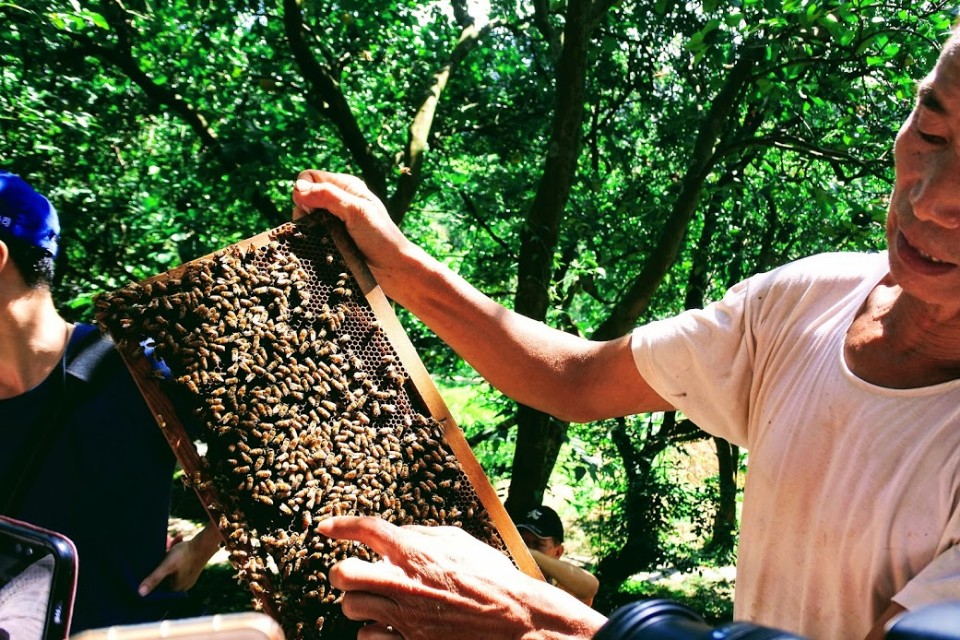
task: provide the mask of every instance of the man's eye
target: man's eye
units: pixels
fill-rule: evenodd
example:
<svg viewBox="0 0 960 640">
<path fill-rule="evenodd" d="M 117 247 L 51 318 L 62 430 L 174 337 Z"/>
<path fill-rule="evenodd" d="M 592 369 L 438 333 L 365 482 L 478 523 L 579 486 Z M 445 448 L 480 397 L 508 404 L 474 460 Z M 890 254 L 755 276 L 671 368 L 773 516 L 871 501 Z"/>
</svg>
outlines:
<svg viewBox="0 0 960 640">
<path fill-rule="evenodd" d="M 937 145 L 945 144 L 946 140 L 944 137 L 927 133 L 919 130 L 917 130 L 918 136 L 925 142 L 930 144 Z"/>
</svg>

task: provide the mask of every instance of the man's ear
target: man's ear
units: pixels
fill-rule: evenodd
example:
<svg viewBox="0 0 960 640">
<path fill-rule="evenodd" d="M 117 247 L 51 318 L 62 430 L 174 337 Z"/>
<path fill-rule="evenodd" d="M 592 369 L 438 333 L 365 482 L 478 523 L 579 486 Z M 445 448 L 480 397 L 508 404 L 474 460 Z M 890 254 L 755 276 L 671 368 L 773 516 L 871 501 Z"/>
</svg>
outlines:
<svg viewBox="0 0 960 640">
<path fill-rule="evenodd" d="M 7 264 L 10 260 L 10 256 L 8 247 L 4 241 L 0 240 L 0 271 L 3 271 Z"/>
<path fill-rule="evenodd" d="M 564 547 L 562 543 L 554 546 L 553 551 L 554 549 L 554 557 L 558 559 L 563 555 L 564 551 Z"/>
</svg>

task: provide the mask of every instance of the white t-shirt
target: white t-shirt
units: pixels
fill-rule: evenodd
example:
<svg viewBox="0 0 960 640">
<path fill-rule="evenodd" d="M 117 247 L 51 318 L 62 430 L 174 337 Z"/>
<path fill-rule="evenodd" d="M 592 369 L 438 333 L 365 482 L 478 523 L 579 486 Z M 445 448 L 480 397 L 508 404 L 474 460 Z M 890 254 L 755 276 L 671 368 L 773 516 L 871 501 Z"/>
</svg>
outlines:
<svg viewBox="0 0 960 640">
<path fill-rule="evenodd" d="M 819 640 L 862 639 L 892 600 L 909 609 L 960 596 L 960 380 L 917 389 L 887 389 L 864 382 L 849 371 L 843 356 L 844 336 L 869 293 L 889 271 L 884 254 L 827 254 L 804 259 L 736 285 L 718 303 L 636 329 L 632 340 L 637 369 L 656 391 L 706 431 L 749 449 L 748 469 L 741 526 L 735 618 L 787 630 Z"/>
</svg>

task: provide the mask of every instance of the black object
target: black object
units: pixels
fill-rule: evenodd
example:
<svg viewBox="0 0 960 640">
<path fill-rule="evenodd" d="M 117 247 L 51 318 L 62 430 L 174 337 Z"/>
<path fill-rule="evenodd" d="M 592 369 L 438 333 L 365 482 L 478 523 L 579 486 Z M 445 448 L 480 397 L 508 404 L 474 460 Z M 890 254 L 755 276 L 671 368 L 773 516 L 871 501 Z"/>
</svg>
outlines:
<svg viewBox="0 0 960 640">
<path fill-rule="evenodd" d="M 660 599 L 653 599 L 630 604 L 616 610 L 605 625 L 598 631 L 593 640 L 805 640 L 801 637 L 783 631 L 746 622 L 734 622 L 718 627 L 711 627 L 693 610 L 676 602 Z"/>
<path fill-rule="evenodd" d="M 76 589 L 77 567 L 76 550 L 71 540 L 64 535 L 46 530 L 11 518 L 0 516 L 0 590 L 11 590 L 11 601 L 6 606 L 16 606 L 16 593 L 27 594 L 32 598 L 46 598 L 45 617 L 35 635 L 21 630 L 8 629 L 0 611 L 0 638 L 6 637 L 12 640 L 64 640 L 68 635 Z"/>
<path fill-rule="evenodd" d="M 655 599 L 641 601 L 620 607 L 610 617 L 607 623 L 598 631 L 592 640 L 805 640 L 805 638 L 782 631 L 745 622 L 734 622 L 718 627 L 711 627 L 693 610 L 681 604 L 668 600 Z M 935 604 L 910 612 L 904 613 L 890 621 L 884 636 L 884 640 L 960 640 L 960 600 Z"/>
<path fill-rule="evenodd" d="M 558 545 L 564 541 L 564 531 L 562 522 L 558 514 L 550 506 L 542 505 L 531 509 L 516 525 L 518 530 L 526 529 L 539 538 L 553 538 Z"/>
</svg>

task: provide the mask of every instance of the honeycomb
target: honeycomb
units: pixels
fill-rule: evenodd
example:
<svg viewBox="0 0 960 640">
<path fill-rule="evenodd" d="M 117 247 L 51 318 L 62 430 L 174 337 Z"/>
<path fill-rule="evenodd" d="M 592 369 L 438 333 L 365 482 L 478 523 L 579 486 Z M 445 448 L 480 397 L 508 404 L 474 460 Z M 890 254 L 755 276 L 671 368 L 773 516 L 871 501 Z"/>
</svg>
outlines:
<svg viewBox="0 0 960 640">
<path fill-rule="evenodd" d="M 455 453 L 447 441 L 452 426 L 434 417 L 393 343 L 333 238 L 337 223 L 328 214 L 320 213 L 226 248 L 157 277 L 97 297 L 96 312 L 98 324 L 112 335 L 185 470 L 185 481 L 194 487 L 220 531 L 239 580 L 251 591 L 254 606 L 279 620 L 288 638 L 355 637 L 357 625 L 341 615 L 338 592 L 326 581 L 330 566 L 349 556 L 373 559 L 372 551 L 352 541 L 333 541 L 315 532 L 316 523 L 333 515 L 375 515 L 398 525 L 455 525 L 515 558 L 476 489 L 487 478 L 468 475 L 463 463 L 469 453 Z M 202 456 L 192 445 L 191 439 L 206 445 Z M 194 425 L 189 438 L 183 425 Z"/>
</svg>

